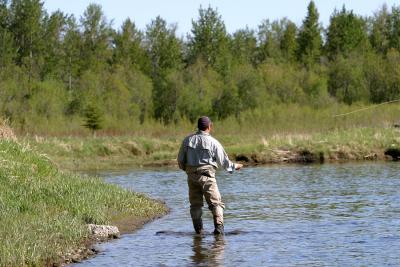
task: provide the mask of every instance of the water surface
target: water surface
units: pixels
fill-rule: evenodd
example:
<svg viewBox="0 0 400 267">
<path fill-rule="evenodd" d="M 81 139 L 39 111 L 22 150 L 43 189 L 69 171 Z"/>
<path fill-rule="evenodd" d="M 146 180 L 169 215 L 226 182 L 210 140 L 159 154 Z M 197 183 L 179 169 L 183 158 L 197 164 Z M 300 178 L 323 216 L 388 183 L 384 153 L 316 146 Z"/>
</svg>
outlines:
<svg viewBox="0 0 400 267">
<path fill-rule="evenodd" d="M 245 169 L 232 175 L 220 172 L 216 175 L 225 206 L 225 229 L 228 233 L 223 237 L 216 237 L 211 234 L 213 227 L 211 214 L 204 206 L 204 221 L 206 234 L 201 236 L 193 234 L 189 211 L 186 177 L 183 172 L 172 170 L 140 170 L 104 173 L 102 175 L 107 181 L 139 192 L 143 192 L 154 198 L 165 200 L 172 212 L 161 219 L 154 221 L 135 233 L 124 235 L 121 239 L 99 245 L 100 254 L 78 265 L 85 266 L 280 266 L 400 266 L 400 165 L 392 163 L 370 163 L 366 164 L 301 165 L 258 167 Z"/>
</svg>

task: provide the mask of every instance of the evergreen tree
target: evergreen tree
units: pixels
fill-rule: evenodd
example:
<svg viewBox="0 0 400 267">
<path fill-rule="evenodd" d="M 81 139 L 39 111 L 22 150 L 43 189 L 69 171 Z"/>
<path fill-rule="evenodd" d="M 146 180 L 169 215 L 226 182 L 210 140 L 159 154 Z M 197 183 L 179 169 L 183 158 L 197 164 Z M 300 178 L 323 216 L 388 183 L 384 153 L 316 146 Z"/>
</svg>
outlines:
<svg viewBox="0 0 400 267">
<path fill-rule="evenodd" d="M 114 37 L 114 63 L 133 66 L 145 72 L 149 73 L 149 66 L 150 64 L 144 48 L 143 47 L 143 40 L 144 38 L 142 32 L 138 30 L 133 22 L 129 18 L 123 22 L 120 32 L 119 30 Z"/>
<path fill-rule="evenodd" d="M 330 19 L 330 24 L 328 28 L 327 35 L 326 51 L 329 58 L 332 59 L 339 54 L 346 56 L 350 53 L 355 51 L 363 53 L 368 49 L 368 38 L 366 30 L 366 24 L 364 20 L 360 17 L 354 15 L 352 11 L 347 11 L 344 5 L 342 9 L 339 13 L 336 9 Z"/>
<path fill-rule="evenodd" d="M 297 27 L 294 22 L 288 21 L 286 22 L 282 38 L 280 44 L 280 48 L 282 51 L 283 56 L 289 61 L 292 62 L 296 59 L 297 42 L 296 38 L 297 34 Z"/>
<path fill-rule="evenodd" d="M 84 115 L 85 122 L 83 126 L 87 128 L 92 131 L 93 136 L 97 135 L 96 134 L 96 131 L 101 129 L 103 128 L 102 123 L 103 120 L 101 112 L 97 106 L 98 105 L 96 105 L 92 103 L 87 106 L 85 110 Z"/>
<path fill-rule="evenodd" d="M 306 17 L 303 21 L 303 23 L 300 29 L 297 40 L 298 44 L 297 55 L 298 60 L 304 64 L 310 66 L 320 61 L 322 43 L 321 28 L 319 22 L 319 14 L 316 8 L 314 1 L 310 1 L 308 8 L 308 12 Z"/>
<path fill-rule="evenodd" d="M 221 74 L 226 75 L 229 71 L 230 62 L 229 47 L 229 39 L 227 34 L 225 25 L 217 10 L 210 7 L 206 9 L 200 7 L 199 12 L 199 17 L 196 21 L 192 20 L 192 26 L 191 35 L 188 36 L 188 43 L 189 51 L 188 62 L 192 64 L 199 58 L 207 64 L 207 66 L 211 66 Z"/>
</svg>

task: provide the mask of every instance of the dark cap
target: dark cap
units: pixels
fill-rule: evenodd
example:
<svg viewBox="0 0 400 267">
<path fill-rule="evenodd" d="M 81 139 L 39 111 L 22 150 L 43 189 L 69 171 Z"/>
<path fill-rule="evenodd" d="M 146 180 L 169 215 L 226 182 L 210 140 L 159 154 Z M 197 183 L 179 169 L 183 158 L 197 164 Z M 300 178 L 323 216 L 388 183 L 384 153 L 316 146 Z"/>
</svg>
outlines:
<svg viewBox="0 0 400 267">
<path fill-rule="evenodd" d="M 211 124 L 212 123 L 210 119 L 206 116 L 203 116 L 198 119 L 198 129 L 203 131 L 207 129 Z"/>
</svg>

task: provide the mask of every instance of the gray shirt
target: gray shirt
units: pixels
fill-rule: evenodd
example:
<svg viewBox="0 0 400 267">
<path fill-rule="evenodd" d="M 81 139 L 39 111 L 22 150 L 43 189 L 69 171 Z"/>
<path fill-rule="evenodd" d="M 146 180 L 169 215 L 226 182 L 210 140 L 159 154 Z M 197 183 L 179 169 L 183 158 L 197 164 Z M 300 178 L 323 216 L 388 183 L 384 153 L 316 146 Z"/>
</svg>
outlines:
<svg viewBox="0 0 400 267">
<path fill-rule="evenodd" d="M 206 165 L 210 165 L 216 168 L 221 167 L 230 172 L 233 172 L 235 169 L 235 164 L 229 160 L 229 159 L 221 144 L 214 138 L 208 133 L 203 131 L 199 131 L 192 135 L 188 136 L 183 140 L 178 156 L 178 162 L 180 169 L 185 170 L 187 166 L 193 166 L 193 167 Z"/>
</svg>

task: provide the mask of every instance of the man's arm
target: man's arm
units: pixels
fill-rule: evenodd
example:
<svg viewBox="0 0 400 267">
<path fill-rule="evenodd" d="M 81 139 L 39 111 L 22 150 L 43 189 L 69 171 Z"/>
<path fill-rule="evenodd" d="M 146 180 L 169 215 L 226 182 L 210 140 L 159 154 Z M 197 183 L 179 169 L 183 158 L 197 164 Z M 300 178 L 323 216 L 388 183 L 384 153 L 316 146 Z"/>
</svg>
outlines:
<svg viewBox="0 0 400 267">
<path fill-rule="evenodd" d="M 228 156 L 221 144 L 217 141 L 215 143 L 215 151 L 214 151 L 216 159 L 217 164 L 229 172 L 233 172 L 234 170 L 238 170 L 242 168 L 244 166 L 241 164 L 236 164 L 230 161 Z"/>
<path fill-rule="evenodd" d="M 186 167 L 186 152 L 187 148 L 185 144 L 185 140 L 184 140 L 181 145 L 178 155 L 177 161 L 178 161 L 179 168 L 185 171 Z"/>
</svg>

